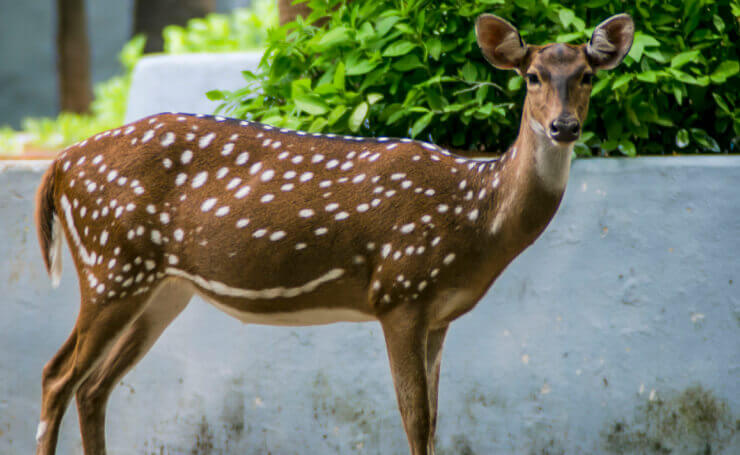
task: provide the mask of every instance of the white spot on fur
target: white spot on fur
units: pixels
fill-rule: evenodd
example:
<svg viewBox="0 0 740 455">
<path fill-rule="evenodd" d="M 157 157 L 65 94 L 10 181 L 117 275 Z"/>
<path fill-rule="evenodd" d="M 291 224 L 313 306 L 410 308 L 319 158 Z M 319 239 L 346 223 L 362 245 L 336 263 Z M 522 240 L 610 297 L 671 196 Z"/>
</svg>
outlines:
<svg viewBox="0 0 740 455">
<path fill-rule="evenodd" d="M 213 208 L 217 201 L 217 199 L 215 198 L 210 198 L 205 200 L 201 206 L 201 210 L 204 212 L 207 212 Z"/>
<path fill-rule="evenodd" d="M 165 147 L 167 147 L 175 142 L 175 134 L 172 132 L 167 132 L 161 141 L 161 145 Z"/>
<path fill-rule="evenodd" d="M 243 198 L 248 195 L 251 189 L 248 185 L 244 185 L 246 186 L 241 187 L 234 195 L 235 198 L 239 199 Z"/>
<path fill-rule="evenodd" d="M 269 237 L 271 241 L 277 241 L 285 237 L 286 235 L 287 234 L 283 231 L 275 231 L 277 232 L 273 232 Z"/>
<path fill-rule="evenodd" d="M 206 181 L 208 176 L 208 174 L 206 171 L 202 171 L 195 176 L 191 184 L 192 188 L 198 188 L 202 186 Z"/>
<path fill-rule="evenodd" d="M 401 225 L 400 231 L 405 234 L 411 233 L 414 229 L 415 228 L 415 224 L 413 223 L 409 223 L 402 226 Z"/>
<path fill-rule="evenodd" d="M 212 141 L 215 137 L 215 133 L 210 133 L 200 138 L 199 143 L 199 147 L 202 149 L 206 148 Z"/>
<path fill-rule="evenodd" d="M 249 153 L 247 152 L 241 152 L 237 157 L 235 161 L 236 165 L 243 165 L 248 161 Z"/>
</svg>

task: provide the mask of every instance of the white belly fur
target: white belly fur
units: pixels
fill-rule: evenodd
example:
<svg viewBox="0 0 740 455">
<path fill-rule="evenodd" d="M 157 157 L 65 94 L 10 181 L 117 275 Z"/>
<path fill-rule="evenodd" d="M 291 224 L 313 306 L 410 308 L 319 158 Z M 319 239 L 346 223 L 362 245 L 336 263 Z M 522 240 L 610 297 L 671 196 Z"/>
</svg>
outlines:
<svg viewBox="0 0 740 455">
<path fill-rule="evenodd" d="M 377 320 L 373 316 L 356 310 L 344 308 L 321 308 L 309 309 L 292 312 L 266 313 L 253 313 L 240 311 L 199 293 L 202 298 L 210 303 L 220 310 L 244 323 L 279 326 L 303 326 L 322 325 L 340 322 L 365 322 Z"/>
</svg>

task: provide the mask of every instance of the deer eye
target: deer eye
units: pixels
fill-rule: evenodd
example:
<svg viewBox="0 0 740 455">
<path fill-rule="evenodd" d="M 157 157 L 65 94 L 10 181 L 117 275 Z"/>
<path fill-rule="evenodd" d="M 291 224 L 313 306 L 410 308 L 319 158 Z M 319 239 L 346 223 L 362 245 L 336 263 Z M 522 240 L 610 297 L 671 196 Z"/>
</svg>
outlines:
<svg viewBox="0 0 740 455">
<path fill-rule="evenodd" d="M 584 73 L 582 78 L 581 83 L 585 85 L 588 85 L 592 84 L 593 76 L 593 74 L 591 73 Z"/>
<path fill-rule="evenodd" d="M 527 73 L 526 76 L 528 84 L 533 85 L 538 85 L 540 84 L 540 80 L 536 73 Z"/>
</svg>

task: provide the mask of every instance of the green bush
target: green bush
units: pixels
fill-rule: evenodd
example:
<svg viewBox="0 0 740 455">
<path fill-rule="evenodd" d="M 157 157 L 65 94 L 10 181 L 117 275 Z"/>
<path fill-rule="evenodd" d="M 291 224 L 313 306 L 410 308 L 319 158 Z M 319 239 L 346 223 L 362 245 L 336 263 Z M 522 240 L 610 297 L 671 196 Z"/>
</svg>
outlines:
<svg viewBox="0 0 740 455">
<path fill-rule="evenodd" d="M 632 3 L 615 0 L 579 0 L 567 5 L 541 0 L 381 0 L 349 2 L 310 0 L 314 14 L 269 33 L 267 51 L 256 74 L 245 72 L 247 86 L 234 92 L 211 91 L 209 97 L 224 100 L 221 109 L 237 117 L 257 120 L 279 126 L 318 132 L 350 133 L 373 136 L 413 136 L 455 148 L 497 151 L 506 147 L 516 135 L 523 96 L 522 78 L 513 72 L 495 70 L 484 61 L 475 41 L 473 21 L 482 12 L 493 12 L 517 25 L 525 41 L 538 45 L 549 41 L 585 43 L 594 26 L 614 13 L 630 12 L 638 28 L 630 54 L 616 70 L 600 73 L 593 90 L 592 108 L 577 153 L 607 155 L 614 150 L 626 155 L 701 152 L 737 151 L 740 128 L 740 101 L 738 97 L 738 20 L 740 4 L 739 0 L 638 0 Z M 330 18 L 321 28 L 311 24 L 324 15 Z"/>
<path fill-rule="evenodd" d="M 277 12 L 275 0 L 254 0 L 251 8 L 237 9 L 228 15 L 214 13 L 202 18 L 190 19 L 186 27 L 171 25 L 163 29 L 164 47 L 165 53 L 170 54 L 205 52 L 223 52 L 252 49 L 262 47 L 267 37 L 267 29 L 277 25 Z"/>
</svg>

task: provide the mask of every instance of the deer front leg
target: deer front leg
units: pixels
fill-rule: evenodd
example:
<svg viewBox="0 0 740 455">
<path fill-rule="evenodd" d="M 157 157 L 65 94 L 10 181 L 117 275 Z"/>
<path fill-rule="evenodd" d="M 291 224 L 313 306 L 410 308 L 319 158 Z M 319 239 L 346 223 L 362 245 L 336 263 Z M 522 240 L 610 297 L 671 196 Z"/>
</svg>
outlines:
<svg viewBox="0 0 740 455">
<path fill-rule="evenodd" d="M 105 444 L 105 424 L 106 406 L 110 394 L 121 378 L 142 359 L 166 328 L 186 307 L 192 295 L 191 291 L 178 283 L 167 283 L 162 286 L 146 309 L 122 335 L 102 362 L 81 385 L 76 394 L 76 398 L 83 446 L 85 454 L 105 455 L 106 451 Z"/>
<path fill-rule="evenodd" d="M 426 367 L 426 347 L 427 329 L 420 310 L 404 306 L 392 310 L 380 319 L 385 338 L 399 408 L 409 443 L 411 455 L 429 455 L 431 423 Z"/>
<path fill-rule="evenodd" d="M 427 338 L 427 356 L 426 363 L 427 379 L 429 395 L 429 403 L 431 423 L 430 434 L 429 454 L 434 455 L 434 439 L 436 430 L 437 418 L 438 390 L 439 378 L 443 343 L 448 329 L 448 325 L 443 327 L 429 332 Z"/>
</svg>

